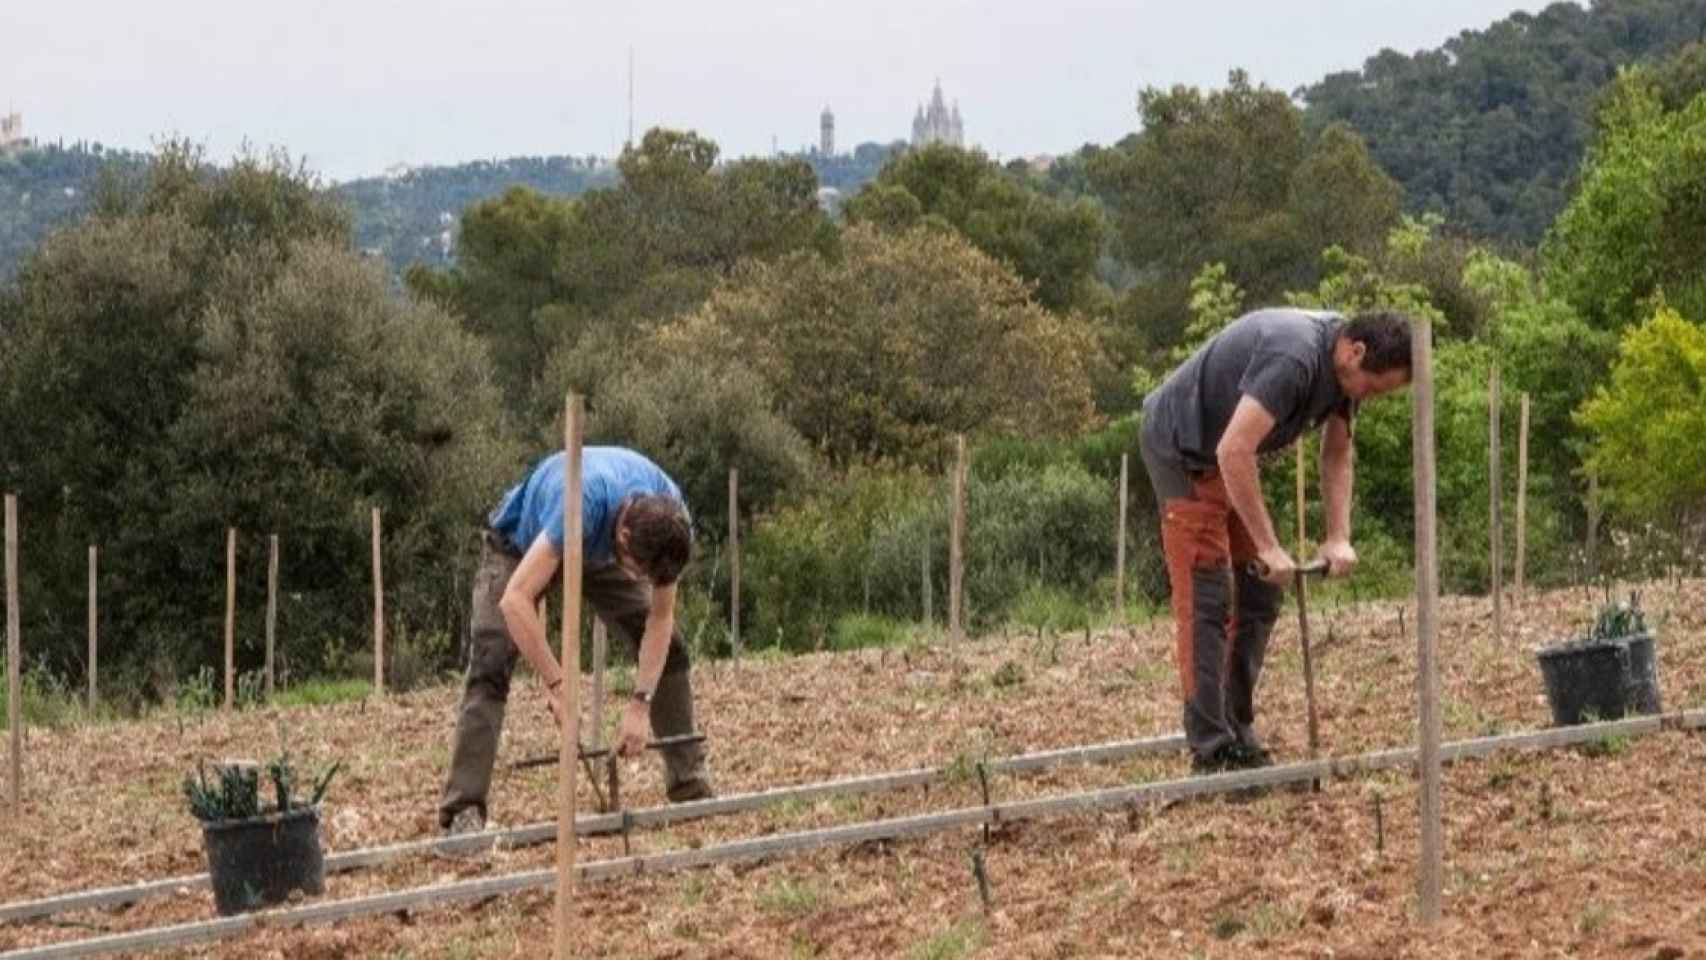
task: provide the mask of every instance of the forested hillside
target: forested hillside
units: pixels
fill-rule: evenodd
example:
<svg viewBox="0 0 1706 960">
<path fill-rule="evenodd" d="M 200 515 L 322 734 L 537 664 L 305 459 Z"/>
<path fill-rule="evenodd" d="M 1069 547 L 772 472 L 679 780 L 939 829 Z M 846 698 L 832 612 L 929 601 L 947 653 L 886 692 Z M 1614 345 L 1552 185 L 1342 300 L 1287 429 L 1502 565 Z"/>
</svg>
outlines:
<svg viewBox="0 0 1706 960">
<path fill-rule="evenodd" d="M 1333 74 L 1301 91 L 1310 123 L 1318 129 L 1335 122 L 1346 122 L 1363 136 L 1378 164 L 1404 188 L 1406 210 L 1439 212 L 1458 230 L 1486 239 L 1533 245 L 1565 204 L 1592 130 L 1592 114 L 1600 91 L 1625 64 L 1657 62 L 1706 37 L 1706 0 L 1594 0 L 1587 6 L 1558 1 L 1536 14 L 1519 12 L 1484 29 L 1465 31 L 1434 49 L 1411 53 L 1386 49 L 1369 58 L 1360 70 Z"/>
</svg>

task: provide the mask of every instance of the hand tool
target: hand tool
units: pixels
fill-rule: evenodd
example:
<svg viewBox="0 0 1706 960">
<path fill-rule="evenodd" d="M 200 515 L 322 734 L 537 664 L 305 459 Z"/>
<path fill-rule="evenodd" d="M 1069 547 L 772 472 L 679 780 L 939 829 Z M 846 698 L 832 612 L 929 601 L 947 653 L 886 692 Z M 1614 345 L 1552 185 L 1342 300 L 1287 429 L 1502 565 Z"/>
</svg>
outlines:
<svg viewBox="0 0 1706 960">
<path fill-rule="evenodd" d="M 1311 575 L 1324 575 L 1328 570 L 1328 562 L 1323 559 L 1319 559 L 1296 567 L 1294 573 L 1294 588 L 1297 600 L 1301 648 L 1305 678 L 1305 686 L 1309 759 L 1313 761 L 1318 758 L 1319 741 L 1318 722 L 1314 694 L 1314 685 L 1307 604 L 1307 577 Z M 1263 579 L 1268 567 L 1259 560 L 1253 560 L 1246 569 L 1253 576 Z M 1318 778 L 1312 781 L 1312 791 L 1319 792 L 1320 782 Z"/>
</svg>

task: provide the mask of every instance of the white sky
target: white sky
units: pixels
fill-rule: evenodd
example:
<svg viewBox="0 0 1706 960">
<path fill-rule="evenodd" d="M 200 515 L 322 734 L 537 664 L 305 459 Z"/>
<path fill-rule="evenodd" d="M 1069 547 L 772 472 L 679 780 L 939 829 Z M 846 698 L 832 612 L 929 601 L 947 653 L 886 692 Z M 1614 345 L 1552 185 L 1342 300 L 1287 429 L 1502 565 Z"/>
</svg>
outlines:
<svg viewBox="0 0 1706 960">
<path fill-rule="evenodd" d="M 636 132 L 658 123 L 693 128 L 721 143 L 725 156 L 769 153 L 773 138 L 785 150 L 816 142 L 819 112 L 828 104 L 836 115 L 838 149 L 909 136 L 911 116 L 939 76 L 948 99 L 960 101 L 968 140 L 999 156 L 1069 152 L 1086 142 L 1111 143 L 1136 127 L 1135 94 L 1143 85 L 1221 85 L 1231 67 L 1245 67 L 1256 80 L 1288 91 L 1336 70 L 1353 68 L 1385 46 L 1409 53 L 1541 3 L 1482 0 L 858 0 L 764 4 L 752 0 L 571 3 L 560 0 L 272 0 L 0 0 L 0 107 L 22 111 L 27 135 L 145 149 L 165 135 L 189 135 L 224 160 L 242 145 L 282 146 L 333 180 L 374 174 L 395 163 L 438 164 L 516 155 L 616 153 L 627 133 L 627 51 L 634 48 Z"/>
</svg>

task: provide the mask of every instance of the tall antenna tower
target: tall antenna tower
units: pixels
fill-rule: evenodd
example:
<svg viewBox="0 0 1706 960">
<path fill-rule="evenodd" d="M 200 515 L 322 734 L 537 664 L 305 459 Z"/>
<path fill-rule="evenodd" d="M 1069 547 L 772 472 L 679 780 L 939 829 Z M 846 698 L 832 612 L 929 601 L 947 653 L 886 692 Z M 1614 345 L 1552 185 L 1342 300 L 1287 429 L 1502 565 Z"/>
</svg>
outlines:
<svg viewBox="0 0 1706 960">
<path fill-rule="evenodd" d="M 634 55 L 632 46 L 630 45 L 628 61 L 628 134 L 626 146 L 631 148 L 634 140 Z"/>
</svg>

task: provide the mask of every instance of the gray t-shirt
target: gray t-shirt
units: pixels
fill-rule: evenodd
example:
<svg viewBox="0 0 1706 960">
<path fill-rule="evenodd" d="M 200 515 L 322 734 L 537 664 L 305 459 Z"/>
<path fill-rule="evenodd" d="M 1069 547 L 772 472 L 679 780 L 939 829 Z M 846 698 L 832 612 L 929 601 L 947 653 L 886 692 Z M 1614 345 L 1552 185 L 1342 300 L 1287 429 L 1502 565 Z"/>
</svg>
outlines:
<svg viewBox="0 0 1706 960">
<path fill-rule="evenodd" d="M 1331 353 L 1344 317 L 1332 312 L 1280 308 L 1255 311 L 1235 320 L 1176 369 L 1144 402 L 1144 443 L 1155 452 L 1191 471 L 1217 467 L 1216 449 L 1241 398 L 1250 394 L 1275 418 L 1274 427 L 1259 445 L 1258 454 L 1282 449 L 1335 413 L 1351 421 L 1357 405 L 1343 393 L 1334 371 Z"/>
</svg>

